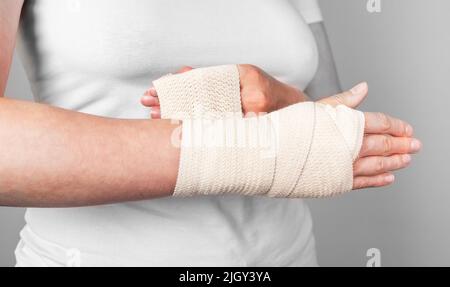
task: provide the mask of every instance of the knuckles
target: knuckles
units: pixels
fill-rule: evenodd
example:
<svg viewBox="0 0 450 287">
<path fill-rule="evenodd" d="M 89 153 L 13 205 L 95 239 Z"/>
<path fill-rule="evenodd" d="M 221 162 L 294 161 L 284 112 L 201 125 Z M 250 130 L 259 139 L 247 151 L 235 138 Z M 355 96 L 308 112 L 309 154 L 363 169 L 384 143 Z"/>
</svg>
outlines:
<svg viewBox="0 0 450 287">
<path fill-rule="evenodd" d="M 241 83 L 241 89 L 243 105 L 245 112 L 267 112 L 271 111 L 272 105 L 272 99 L 270 86 L 270 82 L 269 78 L 263 70 L 256 66 L 248 64 L 243 64 L 245 65 L 240 65 Z"/>
<path fill-rule="evenodd" d="M 381 173 L 384 172 L 385 168 L 385 163 L 383 159 L 378 159 L 375 166 L 375 170 L 377 173 Z"/>
<path fill-rule="evenodd" d="M 384 134 L 382 142 L 384 155 L 388 155 L 391 152 L 392 148 L 392 138 L 389 136 Z"/>
<path fill-rule="evenodd" d="M 392 124 L 389 118 L 386 114 L 382 113 L 377 113 L 377 117 L 380 123 L 381 128 L 383 132 L 387 132 L 391 129 L 392 125 Z"/>
</svg>

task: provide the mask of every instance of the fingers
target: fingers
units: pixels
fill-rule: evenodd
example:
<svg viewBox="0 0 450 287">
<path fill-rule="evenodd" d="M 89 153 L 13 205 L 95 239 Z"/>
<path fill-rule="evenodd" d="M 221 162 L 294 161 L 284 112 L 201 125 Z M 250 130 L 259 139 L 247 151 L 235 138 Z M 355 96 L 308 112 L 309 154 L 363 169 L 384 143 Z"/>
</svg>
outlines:
<svg viewBox="0 0 450 287">
<path fill-rule="evenodd" d="M 395 137 L 388 135 L 365 135 L 363 141 L 361 148 L 359 157 L 376 156 L 387 156 L 395 154 L 413 154 L 419 152 L 421 148 L 422 144 L 418 139 L 406 137 Z"/>
<path fill-rule="evenodd" d="M 151 87 L 151 88 L 147 90 L 144 94 L 144 96 L 148 96 L 157 97 L 157 93 L 155 88 L 153 87 Z"/>
<path fill-rule="evenodd" d="M 354 164 L 354 189 L 358 189 L 372 187 L 379 187 L 388 185 L 395 181 L 395 176 L 390 172 L 407 167 L 411 161 L 411 154 L 419 152 L 422 146 L 421 142 L 417 139 L 413 138 L 413 129 L 408 123 L 381 113 L 366 113 L 366 133 L 364 137 L 360 153 L 360 157 Z"/>
<path fill-rule="evenodd" d="M 148 107 L 159 106 L 159 99 L 157 97 L 147 96 L 143 96 L 141 99 L 141 104 Z"/>
<path fill-rule="evenodd" d="M 156 90 L 152 87 L 144 93 L 144 94 L 141 98 L 141 104 L 147 107 L 159 107 L 160 104 Z M 176 72 L 176 74 L 188 72 L 188 71 L 193 70 L 193 68 L 189 66 L 184 66 Z"/>
<path fill-rule="evenodd" d="M 177 74 L 180 73 L 189 72 L 187 71 L 193 70 L 193 68 L 189 66 L 184 66 L 176 72 Z"/>
<path fill-rule="evenodd" d="M 411 137 L 413 134 L 413 128 L 407 123 L 401 120 L 387 115 L 382 113 L 365 113 L 365 133 L 374 134 L 388 134 L 399 137 Z"/>
<path fill-rule="evenodd" d="M 153 119 L 159 119 L 161 118 L 161 114 L 159 102 L 155 88 L 151 88 L 145 92 L 144 96 L 141 97 L 141 104 L 142 104 L 147 107 L 151 107 L 151 111 L 150 116 Z"/>
<path fill-rule="evenodd" d="M 408 153 L 403 155 L 395 155 L 387 157 L 378 156 L 368 157 L 362 158 L 357 160 L 354 164 L 353 168 L 354 172 L 354 176 L 372 176 L 382 174 L 404 168 L 408 166 L 411 162 L 411 157 Z"/>
<path fill-rule="evenodd" d="M 361 104 L 368 95 L 368 86 L 366 82 L 364 82 L 357 85 L 348 91 L 329 97 L 323 99 L 318 102 L 326 104 L 333 106 L 341 105 L 341 104 L 351 108 L 355 108 Z"/>
<path fill-rule="evenodd" d="M 379 187 L 386 186 L 391 184 L 395 181 L 395 177 L 394 175 L 389 173 L 373 176 L 365 176 L 355 177 L 353 183 L 353 190 L 365 188 Z"/>
<path fill-rule="evenodd" d="M 159 106 L 156 106 L 151 108 L 151 118 L 154 119 L 160 119 L 161 117 L 161 111 Z"/>
<path fill-rule="evenodd" d="M 156 90 L 153 88 L 148 89 L 141 98 L 141 104 L 147 107 L 154 107 L 159 106 L 159 101 Z"/>
<path fill-rule="evenodd" d="M 156 90 L 153 88 L 152 88 L 145 92 L 145 93 L 141 98 L 141 104 L 148 107 L 159 106 L 159 100 L 157 96 Z"/>
</svg>

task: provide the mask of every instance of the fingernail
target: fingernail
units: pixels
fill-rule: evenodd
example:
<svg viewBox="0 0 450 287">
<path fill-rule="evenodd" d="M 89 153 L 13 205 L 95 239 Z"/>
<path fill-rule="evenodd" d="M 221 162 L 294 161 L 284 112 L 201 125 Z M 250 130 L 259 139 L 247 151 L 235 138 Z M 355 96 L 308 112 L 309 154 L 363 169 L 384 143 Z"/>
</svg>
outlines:
<svg viewBox="0 0 450 287">
<path fill-rule="evenodd" d="M 411 142 L 411 149 L 413 152 L 417 152 L 421 150 L 422 145 L 420 141 L 416 139 L 413 139 Z"/>
<path fill-rule="evenodd" d="M 366 82 L 362 82 L 351 89 L 350 90 L 351 93 L 355 95 L 358 94 L 364 93 L 365 92 L 367 88 L 367 84 Z"/>
<path fill-rule="evenodd" d="M 410 155 L 408 154 L 404 154 L 406 155 L 403 155 L 402 159 L 405 164 L 409 164 L 410 163 L 412 159 Z"/>
<path fill-rule="evenodd" d="M 393 175 L 389 175 L 385 177 L 385 181 L 388 183 L 390 183 L 394 182 L 395 178 L 395 176 Z"/>
</svg>

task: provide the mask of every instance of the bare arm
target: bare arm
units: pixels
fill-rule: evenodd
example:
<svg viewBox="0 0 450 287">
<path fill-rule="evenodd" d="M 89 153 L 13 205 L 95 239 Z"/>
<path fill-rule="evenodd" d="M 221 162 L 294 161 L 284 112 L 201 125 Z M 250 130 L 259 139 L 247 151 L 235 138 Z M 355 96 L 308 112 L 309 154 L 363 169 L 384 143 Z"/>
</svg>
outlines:
<svg viewBox="0 0 450 287">
<path fill-rule="evenodd" d="M 8 72 L 11 64 L 13 52 L 15 44 L 16 33 L 20 16 L 20 12 L 23 4 L 23 0 L 2 0 L 0 3 L 0 98 L 4 95 L 5 90 L 8 76 Z"/>
<path fill-rule="evenodd" d="M 317 43 L 319 54 L 319 65 L 315 76 L 305 91 L 308 96 L 315 100 L 317 100 L 323 97 L 340 93 L 342 90 L 340 86 L 339 80 L 331 48 L 324 24 L 322 22 L 310 24 L 310 27 L 315 37 Z"/>
<path fill-rule="evenodd" d="M 176 181 L 179 157 L 179 150 L 171 144 L 171 134 L 177 126 L 166 121 L 156 120 L 123 120 L 98 117 L 39 104 L 9 99 L 0 96 L 0 205 L 17 206 L 71 206 L 90 205 L 152 198 L 171 195 Z M 22 2 L 17 0 L 1 0 L 0 5 L 0 94 L 4 94 L 12 56 Z"/>
</svg>

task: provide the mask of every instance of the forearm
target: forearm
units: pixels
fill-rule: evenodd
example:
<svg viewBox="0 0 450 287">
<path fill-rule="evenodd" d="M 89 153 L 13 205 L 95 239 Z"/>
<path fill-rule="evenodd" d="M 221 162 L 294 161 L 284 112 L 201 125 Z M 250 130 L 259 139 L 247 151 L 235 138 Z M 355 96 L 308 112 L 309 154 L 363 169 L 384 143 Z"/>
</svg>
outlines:
<svg viewBox="0 0 450 287">
<path fill-rule="evenodd" d="M 317 100 L 324 97 L 336 94 L 341 92 L 341 89 L 332 51 L 328 38 L 324 24 L 322 22 L 309 25 L 317 42 L 319 57 L 319 65 L 316 73 L 313 79 L 305 91 L 308 96 L 314 100 Z"/>
<path fill-rule="evenodd" d="M 221 66 L 197 69 L 186 73 L 163 77 L 153 82 L 160 101 L 161 115 L 166 118 L 183 119 L 182 146 L 179 173 L 174 196 L 187 196 L 235 194 L 249 196 L 289 197 L 324 197 L 352 190 L 352 163 L 357 157 L 364 128 L 364 116 L 359 112 L 341 106 L 337 108 L 323 104 L 307 103 L 298 103 L 259 117 L 243 117 L 241 103 L 242 79 L 235 66 Z M 202 92 L 192 87 L 205 87 Z"/>
<path fill-rule="evenodd" d="M 15 44 L 16 33 L 11 33 L 11 31 L 17 30 L 18 23 L 20 15 L 20 7 L 22 6 L 23 0 L 1 0 L 0 3 L 0 69 L 0 97 L 2 97 L 5 91 L 8 75 L 9 74 L 3 71 L 8 71 L 11 64 L 13 52 Z"/>
<path fill-rule="evenodd" d="M 179 158 L 179 151 L 171 142 L 172 133 L 178 127 L 169 121 L 155 120 L 123 120 L 104 118 L 65 110 L 39 104 L 0 98 L 0 142 L 3 146 L 0 150 L 0 205 L 17 206 L 80 206 L 146 199 L 171 195 L 175 187 Z"/>
</svg>

